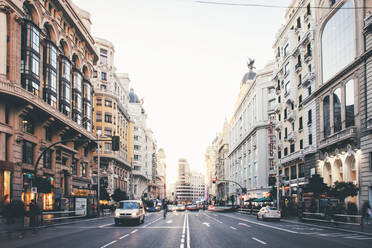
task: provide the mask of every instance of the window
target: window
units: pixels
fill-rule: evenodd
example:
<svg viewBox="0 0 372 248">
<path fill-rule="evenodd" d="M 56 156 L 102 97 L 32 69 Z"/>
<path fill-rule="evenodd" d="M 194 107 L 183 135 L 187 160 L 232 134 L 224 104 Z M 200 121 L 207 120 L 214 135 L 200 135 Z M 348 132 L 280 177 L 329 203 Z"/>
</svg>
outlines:
<svg viewBox="0 0 372 248">
<path fill-rule="evenodd" d="M 284 70 L 284 77 L 286 77 L 289 73 L 289 62 L 285 65 Z"/>
<path fill-rule="evenodd" d="M 312 145 L 312 134 L 309 134 L 309 138 L 308 136 L 309 141 L 309 145 Z"/>
<path fill-rule="evenodd" d="M 84 98 L 89 101 L 91 102 L 92 100 L 92 87 L 89 81 L 85 80 L 84 81 Z"/>
<path fill-rule="evenodd" d="M 288 119 L 287 118 L 287 111 L 288 113 L 287 108 L 285 108 L 284 111 L 284 120 Z"/>
<path fill-rule="evenodd" d="M 284 138 L 287 139 L 287 137 L 288 131 L 286 126 L 285 130 L 285 134 Z"/>
<path fill-rule="evenodd" d="M 281 151 L 278 151 L 278 159 L 281 159 Z"/>
<path fill-rule="evenodd" d="M 33 165 L 33 161 L 34 155 L 33 156 L 34 148 L 34 144 L 30 142 L 26 141 L 23 142 L 22 151 L 22 162 L 25 163 Z"/>
<path fill-rule="evenodd" d="M 82 173 L 82 177 L 87 177 L 87 163 L 81 163 Z"/>
<path fill-rule="evenodd" d="M 302 83 L 302 76 L 300 73 L 298 76 L 298 85 L 299 87 Z"/>
<path fill-rule="evenodd" d="M 281 96 L 278 96 L 278 103 L 281 103 Z"/>
<path fill-rule="evenodd" d="M 134 140 L 137 141 L 139 140 L 139 136 L 134 136 Z"/>
<path fill-rule="evenodd" d="M 45 127 L 44 131 L 45 129 L 45 139 L 48 141 L 52 141 L 52 128 L 50 127 Z"/>
<path fill-rule="evenodd" d="M 104 149 L 107 153 L 108 152 L 112 150 L 112 144 L 110 143 L 104 143 Z"/>
<path fill-rule="evenodd" d="M 97 122 L 101 122 L 102 120 L 102 113 L 97 111 L 96 114 L 96 120 Z"/>
<path fill-rule="evenodd" d="M 106 99 L 105 102 L 105 106 L 108 107 L 112 107 L 112 100 Z"/>
<path fill-rule="evenodd" d="M 49 42 L 46 41 L 46 44 L 44 48 L 44 80 L 45 78 L 44 85 L 44 92 L 43 97 L 44 101 L 55 108 L 57 108 L 57 103 L 56 99 L 57 93 L 57 49 L 53 43 Z"/>
<path fill-rule="evenodd" d="M 290 90 L 290 82 L 287 82 L 285 85 L 285 94 L 289 94 Z"/>
<path fill-rule="evenodd" d="M 307 15 L 311 15 L 311 8 L 310 3 L 309 3 L 306 8 L 307 11 L 306 12 Z"/>
<path fill-rule="evenodd" d="M 308 95 L 310 96 L 312 92 L 311 86 L 309 86 L 308 89 Z"/>
<path fill-rule="evenodd" d="M 312 110 L 310 110 L 312 109 L 308 110 L 308 120 L 307 124 L 311 124 L 312 122 Z"/>
<path fill-rule="evenodd" d="M 270 94 L 274 94 L 275 92 L 275 88 L 274 87 L 270 87 L 269 89 L 268 87 L 268 93 Z"/>
<path fill-rule="evenodd" d="M 354 126 L 355 125 L 354 112 L 354 82 L 355 81 L 351 80 L 347 82 L 345 86 L 345 119 L 346 127 Z"/>
<path fill-rule="evenodd" d="M 112 129 L 110 128 L 105 128 L 104 131 L 104 135 L 107 136 L 112 136 Z"/>
<path fill-rule="evenodd" d="M 77 159 L 73 158 L 72 161 L 71 165 L 72 169 L 72 175 L 77 175 Z"/>
<path fill-rule="evenodd" d="M 27 117 L 26 117 L 22 119 L 22 131 L 28 133 L 33 134 L 34 132 L 34 124 L 31 118 Z"/>
<path fill-rule="evenodd" d="M 101 106 L 102 104 L 102 99 L 100 98 L 96 98 L 96 104 L 97 106 Z"/>
<path fill-rule="evenodd" d="M 286 44 L 284 48 L 284 52 L 283 50 L 284 54 L 284 56 L 285 58 L 288 54 L 289 44 Z"/>
<path fill-rule="evenodd" d="M 284 180 L 289 180 L 289 168 L 287 168 L 289 167 L 285 168 L 285 173 Z"/>
<path fill-rule="evenodd" d="M 303 104 L 302 103 L 302 95 L 299 95 L 299 105 Z"/>
<path fill-rule="evenodd" d="M 280 132 L 279 130 L 278 135 L 279 140 L 281 140 L 281 130 Z"/>
<path fill-rule="evenodd" d="M 107 76 L 106 72 L 101 72 L 101 80 L 106 81 L 107 81 Z"/>
<path fill-rule="evenodd" d="M 324 137 L 325 137 L 329 136 L 331 132 L 330 123 L 330 105 L 329 96 L 326 96 L 323 101 L 323 121 L 324 133 Z"/>
<path fill-rule="evenodd" d="M 269 110 L 274 110 L 275 106 L 275 99 L 273 99 L 269 101 Z"/>
<path fill-rule="evenodd" d="M 302 130 L 303 128 L 303 117 L 299 117 L 299 130 Z"/>
<path fill-rule="evenodd" d="M 135 154 L 134 156 L 134 160 L 137 161 L 140 159 L 140 155 Z"/>
<path fill-rule="evenodd" d="M 299 16 L 297 19 L 297 28 L 301 28 L 301 20 Z"/>
<path fill-rule="evenodd" d="M 296 152 L 295 151 L 295 144 L 293 143 L 291 144 L 290 145 L 290 153 Z"/>
<path fill-rule="evenodd" d="M 284 148 L 284 156 L 287 156 L 288 154 L 288 148 L 286 148 L 288 147 Z"/>
<path fill-rule="evenodd" d="M 294 131 L 295 129 L 295 123 L 294 120 L 291 124 L 292 129 L 290 130 Z"/>
<path fill-rule="evenodd" d="M 281 121 L 281 114 L 278 114 L 278 120 Z"/>
<path fill-rule="evenodd" d="M 49 150 L 45 152 L 43 156 L 43 164 L 44 168 L 46 168 L 51 169 L 52 165 L 52 150 Z"/>
<path fill-rule="evenodd" d="M 352 62 L 355 57 L 355 20 L 354 11 L 348 11 L 347 8 L 354 8 L 353 1 L 347 1 L 327 22 L 323 30 L 321 39 L 323 84 L 327 81 L 348 64 Z"/>
<path fill-rule="evenodd" d="M 101 47 L 100 52 L 100 64 L 107 64 L 107 51 L 106 49 L 102 49 Z"/>
<path fill-rule="evenodd" d="M 297 169 L 296 165 L 292 166 L 291 167 L 291 179 L 296 179 L 297 177 Z"/>
<path fill-rule="evenodd" d="M 280 57 L 280 47 L 277 47 L 277 53 L 276 57 Z"/>
<path fill-rule="evenodd" d="M 334 131 L 335 133 L 341 131 L 342 126 L 341 117 L 341 90 L 342 89 L 338 88 L 334 91 L 333 96 L 333 105 L 334 123 Z"/>
<path fill-rule="evenodd" d="M 138 145 L 134 145 L 134 150 L 138 151 L 139 149 L 140 151 L 140 146 Z"/>
<path fill-rule="evenodd" d="M 108 123 L 112 123 L 112 117 L 111 113 L 105 113 L 105 122 Z"/>
<path fill-rule="evenodd" d="M 301 138 L 300 143 L 300 149 L 303 149 L 303 140 Z"/>
</svg>

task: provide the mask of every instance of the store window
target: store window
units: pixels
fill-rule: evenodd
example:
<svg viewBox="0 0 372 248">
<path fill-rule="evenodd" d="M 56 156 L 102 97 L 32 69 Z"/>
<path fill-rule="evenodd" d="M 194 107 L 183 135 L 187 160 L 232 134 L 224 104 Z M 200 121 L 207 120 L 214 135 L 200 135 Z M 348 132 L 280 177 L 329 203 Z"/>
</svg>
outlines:
<svg viewBox="0 0 372 248">
<path fill-rule="evenodd" d="M 81 163 L 82 169 L 82 177 L 87 177 L 87 163 Z"/>
<path fill-rule="evenodd" d="M 296 179 L 297 177 L 297 169 L 296 165 L 292 166 L 291 167 L 291 179 Z"/>
<path fill-rule="evenodd" d="M 328 137 L 331 133 L 330 122 L 330 97 L 328 96 L 326 96 L 323 101 L 323 121 L 324 133 L 324 137 Z"/>
<path fill-rule="evenodd" d="M 333 76 L 354 60 L 356 53 L 355 38 L 355 18 L 353 8 L 353 1 L 347 1 L 327 22 L 323 30 L 321 39 L 322 61 L 323 83 L 327 82 Z"/>
<path fill-rule="evenodd" d="M 43 164 L 44 168 L 46 168 L 51 169 L 52 167 L 52 153 L 53 151 L 51 150 L 49 150 L 45 152 L 43 156 Z"/>
<path fill-rule="evenodd" d="M 338 88 L 334 91 L 333 96 L 333 105 L 334 123 L 334 131 L 335 133 L 341 131 L 342 126 L 341 115 L 341 90 L 342 89 Z"/>
<path fill-rule="evenodd" d="M 25 140 L 24 140 L 22 148 L 22 159 L 23 163 L 25 163 L 33 165 L 34 155 L 34 144 Z"/>
<path fill-rule="evenodd" d="M 11 184 L 12 172 L 8 170 L 0 170 L 0 199 L 3 199 L 4 203 L 9 203 L 11 198 Z"/>
<path fill-rule="evenodd" d="M 34 123 L 32 119 L 28 117 L 23 117 L 21 121 L 22 121 L 21 126 L 22 124 L 22 131 L 27 133 L 32 134 L 34 133 Z"/>
</svg>

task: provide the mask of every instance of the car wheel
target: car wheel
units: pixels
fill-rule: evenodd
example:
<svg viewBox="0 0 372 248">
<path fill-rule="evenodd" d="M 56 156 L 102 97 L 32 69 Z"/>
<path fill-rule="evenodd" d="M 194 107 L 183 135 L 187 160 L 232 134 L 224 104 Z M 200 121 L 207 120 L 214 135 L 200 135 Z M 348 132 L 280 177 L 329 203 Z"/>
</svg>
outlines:
<svg viewBox="0 0 372 248">
<path fill-rule="evenodd" d="M 120 223 L 121 222 L 117 219 L 114 219 L 115 223 L 115 225 L 119 225 Z"/>
</svg>

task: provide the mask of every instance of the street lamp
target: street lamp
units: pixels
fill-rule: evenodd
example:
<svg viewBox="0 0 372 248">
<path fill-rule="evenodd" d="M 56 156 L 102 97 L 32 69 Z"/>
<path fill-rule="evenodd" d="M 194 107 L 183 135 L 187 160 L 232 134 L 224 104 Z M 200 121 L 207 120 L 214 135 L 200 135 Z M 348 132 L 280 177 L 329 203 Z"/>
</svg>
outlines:
<svg viewBox="0 0 372 248">
<path fill-rule="evenodd" d="M 97 140 L 98 138 L 97 145 L 97 162 L 98 166 L 97 179 L 97 204 L 98 216 L 100 216 L 100 143 L 101 145 L 100 139 L 102 132 L 101 130 L 97 130 Z"/>
</svg>

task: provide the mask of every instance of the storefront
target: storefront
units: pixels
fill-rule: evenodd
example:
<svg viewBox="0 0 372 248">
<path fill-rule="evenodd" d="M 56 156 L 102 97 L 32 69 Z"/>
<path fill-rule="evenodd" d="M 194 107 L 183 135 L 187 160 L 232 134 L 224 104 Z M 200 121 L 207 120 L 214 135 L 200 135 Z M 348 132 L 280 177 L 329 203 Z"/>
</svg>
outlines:
<svg viewBox="0 0 372 248">
<path fill-rule="evenodd" d="M 3 200 L 5 203 L 9 203 L 11 198 L 11 188 L 12 176 L 12 172 L 9 170 L 0 170 L 0 199 L 1 203 Z"/>
<path fill-rule="evenodd" d="M 90 190 L 86 189 L 73 188 L 72 197 L 73 195 L 73 201 L 70 202 L 74 204 L 73 205 L 72 208 L 76 215 L 86 216 L 88 212 L 88 201 L 89 191 Z"/>
</svg>

